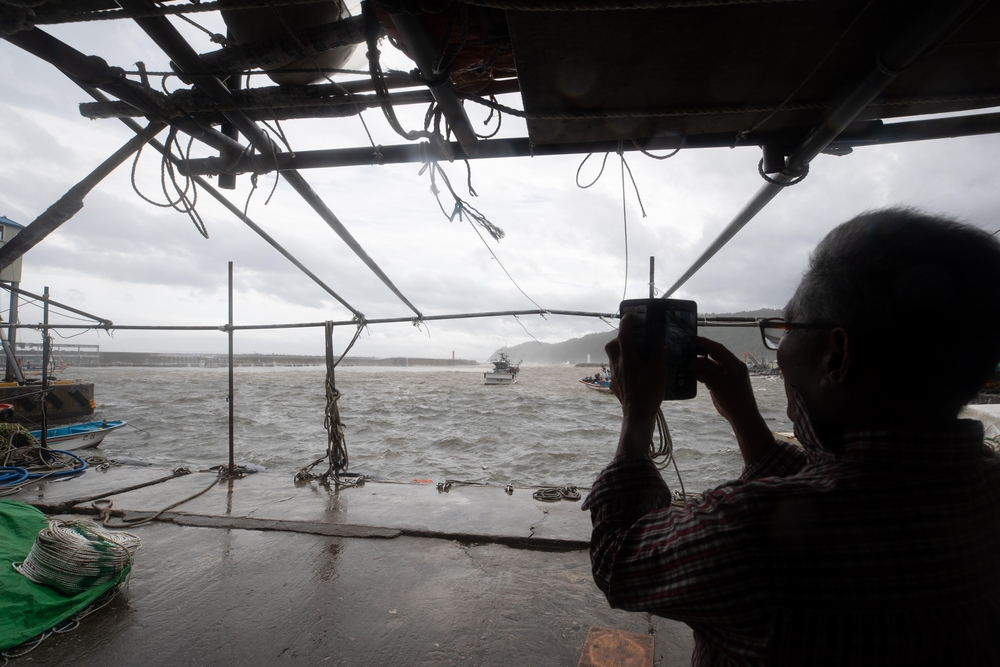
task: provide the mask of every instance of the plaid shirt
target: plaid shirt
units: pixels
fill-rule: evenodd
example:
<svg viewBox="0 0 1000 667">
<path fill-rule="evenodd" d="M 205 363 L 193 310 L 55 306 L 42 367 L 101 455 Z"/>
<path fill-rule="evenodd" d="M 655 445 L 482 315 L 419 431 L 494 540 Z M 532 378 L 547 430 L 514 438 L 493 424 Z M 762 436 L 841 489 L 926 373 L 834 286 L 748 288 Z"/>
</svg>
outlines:
<svg viewBox="0 0 1000 667">
<path fill-rule="evenodd" d="M 795 665 L 1000 665 L 1000 457 L 984 445 L 981 423 L 957 420 L 951 429 L 936 432 L 872 431 L 845 433 L 833 451 L 809 444 L 817 439 L 804 437 L 805 449 L 778 442 L 737 480 L 706 492 L 685 508 L 671 508 L 668 488 L 648 457 L 617 457 L 600 475 L 583 507 L 592 512 L 591 558 L 595 580 L 612 607 L 652 613 L 686 622 L 695 632 L 694 666 Z"/>
</svg>

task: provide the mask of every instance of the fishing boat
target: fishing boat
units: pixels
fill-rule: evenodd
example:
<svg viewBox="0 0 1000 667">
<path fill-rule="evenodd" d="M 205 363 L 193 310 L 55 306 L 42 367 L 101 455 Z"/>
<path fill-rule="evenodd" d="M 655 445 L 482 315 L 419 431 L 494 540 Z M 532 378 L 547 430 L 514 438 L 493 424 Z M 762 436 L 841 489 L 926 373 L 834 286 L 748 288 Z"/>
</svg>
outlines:
<svg viewBox="0 0 1000 667">
<path fill-rule="evenodd" d="M 612 393 L 610 386 L 611 375 L 605 364 L 601 364 L 601 370 L 593 375 L 582 378 L 578 381 L 588 388 L 604 393 Z"/>
<path fill-rule="evenodd" d="M 494 369 L 484 373 L 485 384 L 490 385 L 508 385 L 516 382 L 516 377 L 519 372 L 520 361 L 516 363 L 512 363 L 509 357 L 501 351 L 499 360 L 493 361 Z"/>
<path fill-rule="evenodd" d="M 113 431 L 124 427 L 128 422 L 117 420 L 111 421 L 106 420 L 74 424 L 67 426 L 46 429 L 46 444 L 51 448 L 72 451 L 96 447 Z M 41 429 L 30 432 L 37 440 L 41 440 Z"/>
</svg>

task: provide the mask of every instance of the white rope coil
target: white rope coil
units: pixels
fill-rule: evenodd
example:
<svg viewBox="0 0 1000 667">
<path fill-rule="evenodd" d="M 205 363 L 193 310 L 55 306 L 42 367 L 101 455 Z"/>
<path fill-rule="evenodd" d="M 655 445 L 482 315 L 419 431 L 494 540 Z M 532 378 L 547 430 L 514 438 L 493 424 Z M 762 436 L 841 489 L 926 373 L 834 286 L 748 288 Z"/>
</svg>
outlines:
<svg viewBox="0 0 1000 667">
<path fill-rule="evenodd" d="M 51 519 L 48 527 L 40 531 L 32 548 L 23 562 L 13 564 L 14 569 L 34 582 L 51 586 L 64 593 L 72 595 L 112 581 L 120 581 L 127 567 L 131 565 L 133 555 L 141 546 L 140 538 L 130 533 L 110 531 L 89 520 L 64 521 Z"/>
</svg>

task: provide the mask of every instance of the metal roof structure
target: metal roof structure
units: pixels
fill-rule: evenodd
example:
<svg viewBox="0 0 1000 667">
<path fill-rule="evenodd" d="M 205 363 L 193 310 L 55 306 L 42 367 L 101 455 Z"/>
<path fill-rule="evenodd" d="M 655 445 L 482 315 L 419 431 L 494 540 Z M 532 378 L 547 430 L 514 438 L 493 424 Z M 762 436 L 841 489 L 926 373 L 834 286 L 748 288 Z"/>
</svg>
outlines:
<svg viewBox="0 0 1000 667">
<path fill-rule="evenodd" d="M 672 294 L 780 192 L 806 176 L 811 161 L 820 153 L 846 154 L 856 146 L 1000 132 L 1000 112 L 882 124 L 883 119 L 1000 107 L 1000 4 L 997 0 L 429 0 L 368 0 L 358 16 L 345 15 L 336 0 L 34 0 L 0 0 L 0 36 L 55 66 L 93 98 L 79 107 L 84 117 L 121 119 L 137 134 L 0 250 L 0 268 L 9 264 L 78 211 L 87 192 L 146 143 L 165 154 L 180 174 L 188 175 L 361 320 L 364 316 L 287 252 L 206 180 L 217 175 L 219 188 L 232 188 L 239 174 L 281 171 L 282 176 L 419 320 L 425 317 L 360 245 L 302 175 L 307 169 L 367 164 L 577 153 L 753 145 L 762 151 L 759 170 L 765 184 L 665 295 Z M 87 53 L 94 45 L 67 45 L 44 30 L 46 25 L 113 20 L 135 22 L 165 52 L 184 87 L 170 92 L 156 91 L 144 69 L 128 72 Z M 285 151 L 260 127 L 261 121 L 348 117 L 370 108 L 380 109 L 403 137 L 398 145 Z M 222 10 L 231 34 L 213 36 L 221 48 L 199 55 L 170 21 Z M 527 136 L 496 140 L 478 136 L 464 109 L 472 103 L 526 119 Z M 369 76 L 348 75 L 322 63 L 329 54 L 356 46 L 368 50 Z M 378 58 L 385 37 L 415 61 L 412 73 L 384 72 Z M 218 152 L 218 157 L 190 159 L 166 148 L 177 135 L 187 135 Z M 404 131 L 394 117 L 397 106 L 429 104 L 424 130 Z M 243 86 L 245 75 L 262 70 L 280 85 Z M 521 108 L 500 104 L 495 95 L 520 92 Z M 165 145 L 154 138 L 169 127 Z"/>
</svg>

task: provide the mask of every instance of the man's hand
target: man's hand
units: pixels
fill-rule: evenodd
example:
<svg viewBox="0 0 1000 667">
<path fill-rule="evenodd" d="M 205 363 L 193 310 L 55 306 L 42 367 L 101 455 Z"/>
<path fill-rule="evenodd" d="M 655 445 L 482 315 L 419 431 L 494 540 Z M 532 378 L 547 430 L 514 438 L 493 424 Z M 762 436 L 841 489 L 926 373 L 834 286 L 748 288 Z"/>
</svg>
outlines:
<svg viewBox="0 0 1000 667">
<path fill-rule="evenodd" d="M 645 362 L 639 357 L 633 338 L 638 317 L 630 314 L 621 319 L 618 336 L 604 347 L 610 361 L 611 377 L 610 388 L 622 404 L 623 418 L 621 436 L 616 454 L 644 455 L 648 450 L 652 436 L 657 411 L 665 393 L 667 378 L 665 361 L 666 351 L 665 340 L 652 347 L 650 358 Z"/>
<path fill-rule="evenodd" d="M 704 383 L 709 390 L 715 406 L 719 413 L 730 422 L 738 441 L 745 463 L 750 466 L 773 444 L 774 439 L 757 406 L 746 365 L 720 343 L 703 337 L 695 337 L 695 344 L 706 351 L 709 355 L 696 358 L 691 367 L 698 380 Z"/>
</svg>

